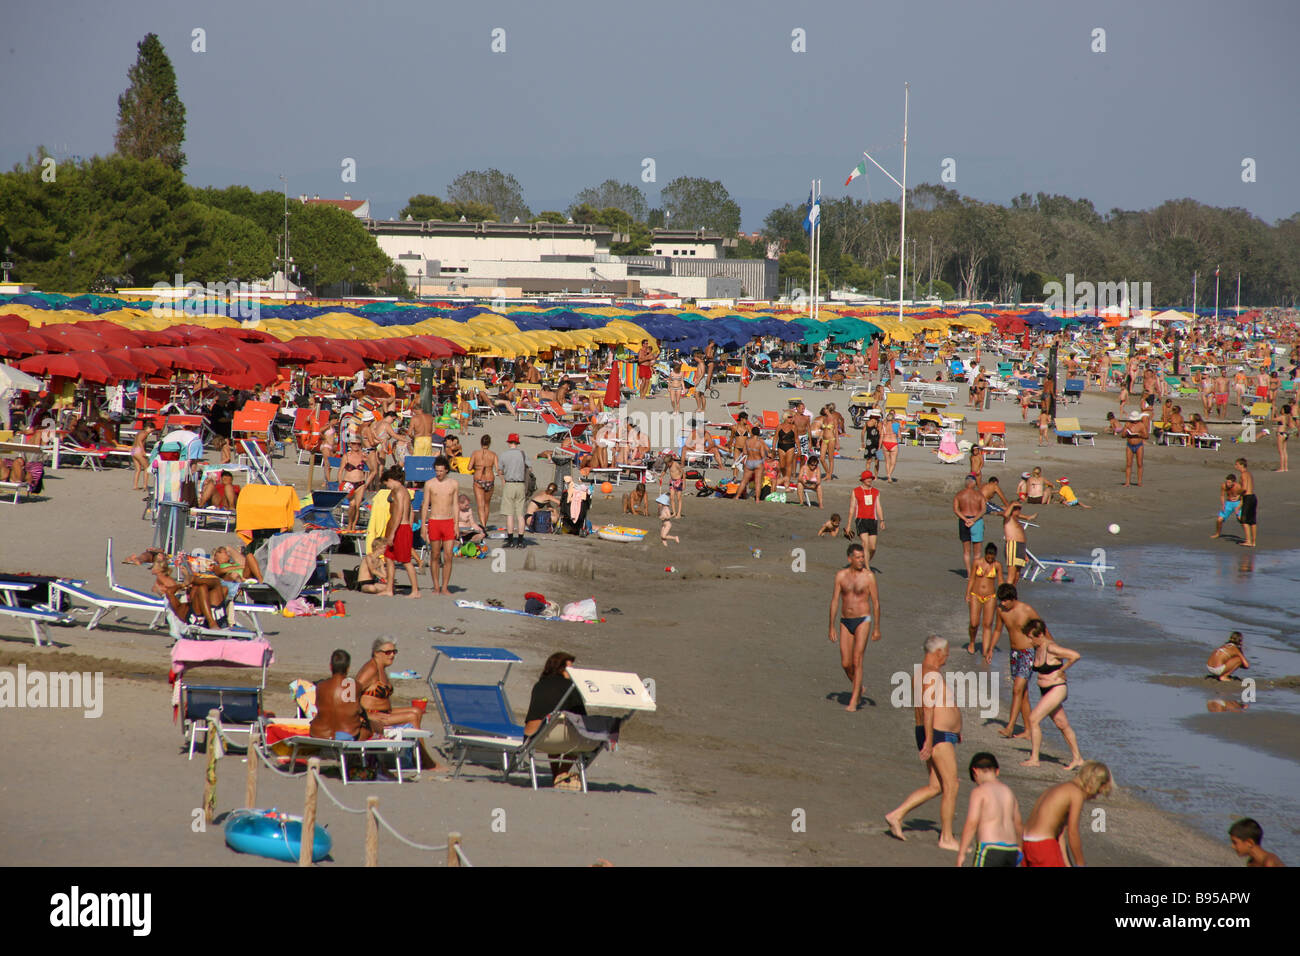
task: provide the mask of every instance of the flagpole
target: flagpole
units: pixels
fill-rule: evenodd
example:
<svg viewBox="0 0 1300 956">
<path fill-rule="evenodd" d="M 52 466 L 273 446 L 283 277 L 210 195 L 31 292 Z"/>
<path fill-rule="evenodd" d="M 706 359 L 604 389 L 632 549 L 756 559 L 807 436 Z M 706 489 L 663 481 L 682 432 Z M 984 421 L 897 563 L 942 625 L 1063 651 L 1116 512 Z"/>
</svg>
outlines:
<svg viewBox="0 0 1300 956">
<path fill-rule="evenodd" d="M 907 159 L 908 110 L 910 91 L 910 84 L 905 83 L 905 109 L 904 114 L 902 180 L 901 186 L 902 194 L 900 204 L 900 254 L 899 277 L 899 321 L 903 321 L 903 305 L 902 284 L 904 280 L 905 250 L 906 197 Z"/>
<path fill-rule="evenodd" d="M 814 281 L 814 318 L 819 320 L 820 312 L 820 249 L 821 227 L 820 207 L 821 189 L 821 180 L 816 180 L 816 187 L 815 208 L 819 211 L 814 225 L 816 256 L 815 261 L 816 265 Z"/>
<path fill-rule="evenodd" d="M 814 239 L 813 232 L 817 226 L 814 222 L 809 232 L 810 248 L 809 247 L 810 269 L 809 292 L 810 296 L 815 295 L 814 277 L 815 261 L 815 255 L 813 243 Z M 813 313 L 813 301 L 810 297 L 807 306 L 809 318 Z M 815 180 L 810 180 L 810 197 L 815 189 Z"/>
<path fill-rule="evenodd" d="M 1219 278 L 1220 268 L 1216 264 L 1215 283 L 1215 311 L 1214 316 L 1217 332 L 1219 320 L 1218 306 L 1219 298 Z"/>
<path fill-rule="evenodd" d="M 1193 317 L 1192 315 L 1193 322 L 1197 322 L 1196 304 L 1197 300 L 1197 272 L 1194 270 L 1193 279 L 1193 300 L 1192 309 Z"/>
</svg>

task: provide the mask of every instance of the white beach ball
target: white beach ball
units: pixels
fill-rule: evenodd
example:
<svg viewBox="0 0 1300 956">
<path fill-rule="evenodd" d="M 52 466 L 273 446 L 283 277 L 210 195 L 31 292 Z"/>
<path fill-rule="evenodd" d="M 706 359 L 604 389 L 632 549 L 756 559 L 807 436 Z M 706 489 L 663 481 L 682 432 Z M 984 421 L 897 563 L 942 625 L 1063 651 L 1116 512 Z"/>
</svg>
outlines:
<svg viewBox="0 0 1300 956">
<path fill-rule="evenodd" d="M 1109 525 L 1108 530 L 1111 534 L 1115 535 L 1120 532 L 1120 527 L 1117 523 L 1113 523 Z"/>
</svg>

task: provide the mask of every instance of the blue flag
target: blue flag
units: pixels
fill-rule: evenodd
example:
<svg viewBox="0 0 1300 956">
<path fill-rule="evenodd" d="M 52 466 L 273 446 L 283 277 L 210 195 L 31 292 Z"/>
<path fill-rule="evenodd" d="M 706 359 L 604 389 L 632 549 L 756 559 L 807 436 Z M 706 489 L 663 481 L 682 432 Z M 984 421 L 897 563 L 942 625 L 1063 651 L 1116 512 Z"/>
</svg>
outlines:
<svg viewBox="0 0 1300 956">
<path fill-rule="evenodd" d="M 820 198 L 814 198 L 812 191 L 810 189 L 810 195 L 807 214 L 803 223 L 803 231 L 810 235 L 812 230 L 819 220 L 820 212 Z"/>
</svg>

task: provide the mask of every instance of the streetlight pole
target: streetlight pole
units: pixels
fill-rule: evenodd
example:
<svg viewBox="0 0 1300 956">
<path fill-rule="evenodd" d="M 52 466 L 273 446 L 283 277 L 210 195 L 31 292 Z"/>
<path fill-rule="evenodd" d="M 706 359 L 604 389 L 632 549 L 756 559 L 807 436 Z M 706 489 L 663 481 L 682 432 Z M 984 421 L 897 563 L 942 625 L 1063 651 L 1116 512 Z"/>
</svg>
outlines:
<svg viewBox="0 0 1300 956">
<path fill-rule="evenodd" d="M 933 237 L 929 235 L 930 253 L 929 284 L 927 297 L 932 299 L 933 295 Z"/>
<path fill-rule="evenodd" d="M 281 174 L 279 178 L 284 184 L 284 215 L 283 238 L 283 255 L 285 287 L 284 291 L 287 292 L 289 252 L 288 212 L 287 201 L 287 177 Z"/>
</svg>

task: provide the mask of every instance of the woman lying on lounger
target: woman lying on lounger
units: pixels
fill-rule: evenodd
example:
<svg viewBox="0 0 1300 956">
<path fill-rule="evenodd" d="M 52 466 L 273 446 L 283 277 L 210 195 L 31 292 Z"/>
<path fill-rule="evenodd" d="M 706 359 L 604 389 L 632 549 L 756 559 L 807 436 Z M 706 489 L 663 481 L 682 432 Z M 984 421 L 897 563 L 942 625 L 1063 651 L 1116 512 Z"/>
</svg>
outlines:
<svg viewBox="0 0 1300 956">
<path fill-rule="evenodd" d="M 151 570 L 155 576 L 156 589 L 167 599 L 173 613 L 185 624 L 216 629 L 225 627 L 228 619 L 226 608 L 227 591 L 220 579 L 206 575 L 193 577 L 189 584 L 182 584 L 169 574 L 167 557 L 160 553 L 155 558 Z"/>
</svg>

